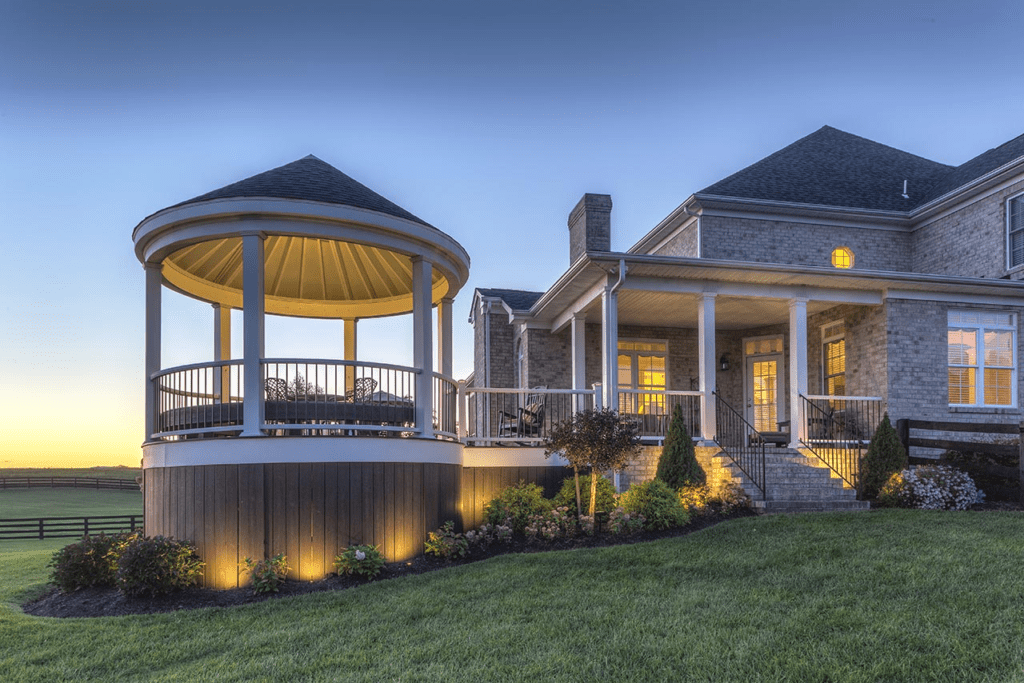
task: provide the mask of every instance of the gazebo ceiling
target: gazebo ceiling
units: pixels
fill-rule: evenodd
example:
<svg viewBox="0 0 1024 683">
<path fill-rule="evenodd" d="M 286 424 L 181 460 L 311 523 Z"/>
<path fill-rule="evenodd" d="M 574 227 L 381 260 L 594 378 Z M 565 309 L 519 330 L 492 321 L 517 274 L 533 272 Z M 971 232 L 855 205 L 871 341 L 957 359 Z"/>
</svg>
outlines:
<svg viewBox="0 0 1024 683">
<path fill-rule="evenodd" d="M 369 318 L 412 312 L 412 260 L 420 256 L 432 264 L 432 303 L 455 296 L 468 279 L 469 256 L 454 239 L 312 155 L 157 212 L 140 223 L 133 233 L 138 258 L 145 264 L 161 266 L 165 284 L 191 297 L 236 308 L 243 308 L 243 235 L 264 236 L 265 311 L 272 314 L 324 318 Z"/>
</svg>

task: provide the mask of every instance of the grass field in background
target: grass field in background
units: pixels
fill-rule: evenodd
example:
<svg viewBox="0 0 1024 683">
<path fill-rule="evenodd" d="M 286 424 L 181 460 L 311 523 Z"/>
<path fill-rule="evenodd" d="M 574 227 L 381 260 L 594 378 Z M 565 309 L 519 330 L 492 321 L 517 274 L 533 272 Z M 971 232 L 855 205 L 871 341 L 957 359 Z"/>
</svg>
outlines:
<svg viewBox="0 0 1024 683">
<path fill-rule="evenodd" d="M 300 680 L 547 681 L 1024 681 L 1024 590 L 1021 513 L 896 511 L 744 517 L 689 536 L 629 546 L 506 556 L 466 566 L 336 592 L 305 595 L 246 606 L 147 616 L 65 620 L 34 618 L 0 606 L 0 680 L 35 681 L 69 680 L 198 681 Z M 50 551 L 0 553 L 0 603 L 11 603 L 43 589 Z"/>
<path fill-rule="evenodd" d="M 57 477 L 83 477 L 133 480 L 142 473 L 140 468 L 117 467 L 93 467 L 91 468 L 0 468 L 0 477 L 23 477 L 27 476 L 36 477 L 52 476 Z"/>
<path fill-rule="evenodd" d="M 104 490 L 63 488 L 0 489 L 0 519 L 52 517 L 75 517 L 99 515 L 126 515 L 143 513 L 143 497 L 141 491 Z M 0 541 L 0 551 L 4 548 L 5 541 Z"/>
</svg>

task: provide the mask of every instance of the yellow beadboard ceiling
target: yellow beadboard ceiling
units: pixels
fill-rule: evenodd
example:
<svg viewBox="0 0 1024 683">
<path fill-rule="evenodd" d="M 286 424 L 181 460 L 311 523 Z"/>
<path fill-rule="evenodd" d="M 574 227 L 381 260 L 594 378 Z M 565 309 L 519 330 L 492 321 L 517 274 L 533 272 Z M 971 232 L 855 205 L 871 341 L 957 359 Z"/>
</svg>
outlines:
<svg viewBox="0 0 1024 683">
<path fill-rule="evenodd" d="M 412 264 L 408 256 L 379 247 L 349 242 L 287 235 L 269 235 L 265 242 L 265 306 L 268 314 L 321 318 L 366 318 L 404 314 L 412 311 Z M 172 253 L 163 263 L 163 276 L 169 285 L 185 294 L 204 301 L 242 308 L 242 238 L 233 237 L 194 244 Z M 436 303 L 449 292 L 449 283 L 435 268 L 432 277 L 432 302 Z"/>
</svg>

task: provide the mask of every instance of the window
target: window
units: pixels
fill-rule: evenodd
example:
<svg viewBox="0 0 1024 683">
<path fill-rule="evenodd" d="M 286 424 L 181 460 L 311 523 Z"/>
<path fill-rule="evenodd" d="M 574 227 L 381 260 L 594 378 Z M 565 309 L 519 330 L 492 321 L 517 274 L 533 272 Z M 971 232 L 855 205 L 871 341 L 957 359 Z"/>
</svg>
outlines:
<svg viewBox="0 0 1024 683">
<path fill-rule="evenodd" d="M 618 344 L 618 379 L 620 412 L 639 414 L 647 413 L 662 414 L 665 408 L 665 399 L 663 393 L 666 389 L 667 341 L 620 340 Z"/>
<path fill-rule="evenodd" d="M 823 342 L 822 355 L 822 361 L 823 393 L 830 396 L 846 396 L 845 372 L 846 368 L 845 329 L 843 320 L 822 327 L 822 338 Z"/>
<path fill-rule="evenodd" d="M 846 269 L 852 268 L 854 259 L 853 251 L 846 247 L 838 247 L 832 251 L 831 258 L 831 263 L 835 268 Z"/>
<path fill-rule="evenodd" d="M 525 361 L 525 357 L 522 340 L 521 338 L 516 341 L 516 362 L 515 369 L 516 375 L 515 380 L 517 388 L 524 388 Z"/>
<path fill-rule="evenodd" d="M 979 311 L 949 311 L 948 316 L 948 360 L 949 404 L 975 406 L 1012 406 L 1016 405 L 1015 388 L 1016 366 L 1016 322 L 1014 314 Z"/>
<path fill-rule="evenodd" d="M 1008 257 L 1008 268 L 1024 265 L 1024 194 L 1007 200 Z"/>
</svg>

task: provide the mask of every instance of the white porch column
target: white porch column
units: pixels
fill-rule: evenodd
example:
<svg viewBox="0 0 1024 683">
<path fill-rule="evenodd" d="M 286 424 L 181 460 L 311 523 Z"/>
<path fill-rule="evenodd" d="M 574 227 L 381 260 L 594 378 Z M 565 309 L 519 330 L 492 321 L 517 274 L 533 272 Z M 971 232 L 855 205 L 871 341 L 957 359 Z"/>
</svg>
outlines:
<svg viewBox="0 0 1024 683">
<path fill-rule="evenodd" d="M 614 410 L 619 410 L 618 395 L 618 373 L 617 348 L 618 344 L 617 301 L 617 294 L 611 282 L 605 286 L 602 295 L 602 373 L 603 407 Z"/>
<path fill-rule="evenodd" d="M 145 264 L 146 286 L 145 304 L 146 310 L 145 339 L 145 441 L 149 441 L 158 428 L 159 394 L 156 383 L 152 379 L 152 375 L 161 369 L 161 330 L 162 308 L 162 268 L 160 264 L 150 264 Z"/>
<path fill-rule="evenodd" d="M 213 304 L 214 314 L 214 361 L 225 361 L 231 359 L 231 308 L 220 304 Z M 220 402 L 225 403 L 230 402 L 230 367 L 224 367 L 213 372 L 214 392 Z"/>
<path fill-rule="evenodd" d="M 438 328 L 437 336 L 438 342 L 438 372 L 446 377 L 452 377 L 452 311 L 453 299 L 446 297 L 441 299 L 438 308 L 438 318 L 437 322 Z"/>
<path fill-rule="evenodd" d="M 581 312 L 573 315 L 571 323 L 572 371 L 572 390 L 586 390 L 585 343 L 585 317 Z M 575 411 L 583 410 L 585 404 L 585 396 L 576 394 L 573 407 Z"/>
<path fill-rule="evenodd" d="M 716 330 L 716 293 L 703 293 L 698 308 L 698 343 L 699 357 L 698 361 L 699 389 L 702 393 L 700 407 L 702 445 L 711 446 L 713 438 L 717 435 L 717 425 L 713 392 L 717 390 L 716 377 L 717 368 L 715 336 Z"/>
<path fill-rule="evenodd" d="M 357 358 L 357 319 L 343 319 L 343 360 L 348 361 L 355 361 Z M 353 366 L 346 366 L 344 374 L 345 376 L 345 383 L 344 392 L 354 391 L 356 375 L 356 368 Z"/>
<path fill-rule="evenodd" d="M 264 420 L 265 408 L 264 384 L 262 373 L 262 362 L 265 352 L 265 339 L 264 234 L 245 234 L 243 238 L 243 374 L 244 393 L 242 436 L 264 436 L 261 427 Z"/>
<path fill-rule="evenodd" d="M 432 332 L 432 306 L 431 302 L 432 280 L 432 264 L 421 256 L 413 256 L 412 262 L 413 324 L 414 338 L 413 342 L 414 366 L 420 371 L 416 379 L 416 395 L 415 418 L 422 438 L 433 438 L 434 434 L 432 420 L 433 401 Z"/>
<path fill-rule="evenodd" d="M 790 398 L 790 420 L 791 448 L 798 448 L 801 440 L 806 440 L 806 427 L 801 396 L 807 394 L 808 373 L 807 332 L 807 298 L 790 299 L 789 306 Z"/>
</svg>

